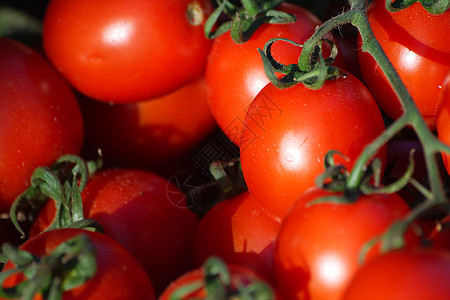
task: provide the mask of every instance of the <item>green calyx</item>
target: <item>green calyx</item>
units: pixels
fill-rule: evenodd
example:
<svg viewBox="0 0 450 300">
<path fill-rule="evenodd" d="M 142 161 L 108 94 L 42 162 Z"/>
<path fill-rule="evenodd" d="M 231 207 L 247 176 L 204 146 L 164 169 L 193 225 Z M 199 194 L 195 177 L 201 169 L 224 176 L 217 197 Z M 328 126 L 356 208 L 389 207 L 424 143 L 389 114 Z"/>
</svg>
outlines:
<svg viewBox="0 0 450 300">
<path fill-rule="evenodd" d="M 229 270 L 224 262 L 218 257 L 212 256 L 206 260 L 202 267 L 203 271 L 203 279 L 181 287 L 172 294 L 170 300 L 191 299 L 195 298 L 186 298 L 191 294 L 203 288 L 205 288 L 207 300 L 263 300 L 274 300 L 274 293 L 271 287 L 263 281 L 252 279 L 250 283 L 248 278 L 245 278 L 245 282 L 232 277 Z"/>
<path fill-rule="evenodd" d="M 316 178 L 316 184 L 319 188 L 333 192 L 337 192 L 343 194 L 323 197 L 309 203 L 308 205 L 313 205 L 321 203 L 330 203 L 349 204 L 354 203 L 358 199 L 360 195 L 383 194 L 388 194 L 395 193 L 403 189 L 410 183 L 417 187 L 418 184 L 412 177 L 414 170 L 414 150 L 411 150 L 408 167 L 400 178 L 386 185 L 381 185 L 382 167 L 380 159 L 376 158 L 371 161 L 365 170 L 364 174 L 357 188 L 349 186 L 349 179 L 350 173 L 343 165 L 335 163 L 334 155 L 338 155 L 342 157 L 348 162 L 349 158 L 338 151 L 330 150 L 325 156 L 325 171 Z"/>
<path fill-rule="evenodd" d="M 390 0 L 386 0 L 386 9 L 391 12 L 397 12 L 407 8 L 418 1 L 421 4 L 423 8 L 427 10 L 429 13 L 437 15 L 445 13 L 450 7 L 450 0 L 393 0 L 395 1 Z"/>
<path fill-rule="evenodd" d="M 75 155 L 65 155 L 59 159 L 50 167 L 39 167 L 33 172 L 30 180 L 31 184 L 30 187 L 17 197 L 10 209 L 10 216 L 11 220 L 19 232 L 24 236 L 25 234 L 19 223 L 19 219 L 25 219 L 26 222 L 33 222 L 40 210 L 49 199 L 55 200 L 56 214 L 54 219 L 46 231 L 59 228 L 93 228 L 101 231 L 101 227 L 96 221 L 92 220 L 84 219 L 81 197 L 81 192 L 86 185 L 88 178 L 100 168 L 102 164 L 101 157 L 97 160 L 87 162 Z"/>
<path fill-rule="evenodd" d="M 97 267 L 95 250 L 89 239 L 86 235 L 81 234 L 59 245 L 51 254 L 41 257 L 37 257 L 26 251 L 20 250 L 13 247 L 8 244 L 4 244 L 2 248 L 3 254 L 7 257 L 9 261 L 15 265 L 14 269 L 3 271 L 0 275 L 0 297 L 3 299 L 15 299 L 32 300 L 36 294 L 41 294 L 44 299 L 53 300 L 61 300 L 63 292 L 73 289 L 85 283 L 96 275 Z M 23 274 L 25 278 L 24 280 L 11 287 L 3 287 L 6 280 L 16 274 Z"/>
<path fill-rule="evenodd" d="M 288 88 L 302 82 L 307 87 L 311 89 L 319 89 L 322 87 L 326 80 L 335 78 L 344 75 L 338 68 L 332 65 L 338 53 L 336 45 L 329 39 L 323 39 L 315 46 L 314 50 L 311 54 L 308 64 L 304 66 L 300 64 L 300 57 L 298 64 L 285 65 L 278 62 L 274 59 L 271 52 L 273 44 L 277 42 L 286 42 L 298 47 L 302 47 L 304 46 L 291 40 L 282 38 L 275 38 L 268 41 L 265 45 L 263 50 L 259 49 L 258 50 L 262 58 L 265 72 L 272 84 L 279 88 Z M 325 59 L 323 55 L 323 43 L 326 43 L 331 46 L 331 54 Z M 284 74 L 280 78 L 279 74 Z"/>
<path fill-rule="evenodd" d="M 229 31 L 233 40 L 237 43 L 245 43 L 252 35 L 258 27 L 265 23 L 275 24 L 292 23 L 297 20 L 293 15 L 274 9 L 283 1 L 279 0 L 241 0 L 242 6 L 237 6 L 227 0 L 218 0 L 216 9 L 209 17 L 205 23 L 204 29 L 206 37 L 212 39 Z M 224 21 L 221 19 L 227 19 Z"/>
</svg>

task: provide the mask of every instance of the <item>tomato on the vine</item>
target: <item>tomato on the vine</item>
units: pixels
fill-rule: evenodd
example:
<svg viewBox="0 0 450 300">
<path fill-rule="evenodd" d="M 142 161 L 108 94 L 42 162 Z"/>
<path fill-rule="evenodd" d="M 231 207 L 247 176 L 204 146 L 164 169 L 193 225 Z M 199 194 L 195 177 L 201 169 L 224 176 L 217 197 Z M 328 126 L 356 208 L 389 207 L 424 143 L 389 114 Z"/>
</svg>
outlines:
<svg viewBox="0 0 450 300">
<path fill-rule="evenodd" d="M 265 278 L 271 280 L 273 279 L 273 256 L 275 244 L 275 240 L 280 226 L 279 222 L 269 216 L 255 201 L 247 190 L 237 196 L 222 201 L 207 212 L 202 218 L 198 224 L 193 242 L 192 253 L 194 265 L 200 265 L 209 257 L 214 255 L 219 257 L 228 263 L 242 265 L 254 270 L 259 274 Z"/>
<path fill-rule="evenodd" d="M 246 112 L 251 102 L 258 93 L 269 81 L 264 71 L 263 63 L 257 48 L 262 49 L 267 41 L 272 38 L 286 38 L 301 44 L 313 34 L 315 29 L 321 22 L 317 17 L 303 8 L 289 3 L 282 3 L 277 9 L 294 15 L 297 19 L 296 23 L 278 24 L 263 24 L 255 31 L 249 40 L 242 44 L 235 43 L 231 37 L 230 32 L 215 38 L 207 63 L 206 72 L 206 78 L 208 86 L 208 101 L 212 112 L 218 124 L 231 141 L 239 145 L 240 136 Z M 297 63 L 301 48 L 282 42 L 273 44 L 272 53 L 274 59 L 285 64 Z"/>
<path fill-rule="evenodd" d="M 89 99 L 80 96 L 80 103 L 83 114 L 86 131 L 86 148 L 101 149 L 105 162 L 113 162 L 115 166 L 121 166 L 145 168 L 162 168 L 175 159 L 188 154 L 216 129 L 216 124 L 209 109 L 206 99 L 206 83 L 203 75 L 174 91 L 157 98 L 136 103 L 110 105 Z"/>
<path fill-rule="evenodd" d="M 45 15 L 43 29 L 43 44 L 48 57 L 75 88 L 89 97 L 108 102 L 126 103 L 149 99 L 169 92 L 179 87 L 188 81 L 197 77 L 203 72 L 211 43 L 204 35 L 203 24 L 212 9 L 210 1 L 205 0 L 135 1 L 131 4 L 128 0 L 110 1 L 68 0 L 54 0 L 49 3 Z"/>
<path fill-rule="evenodd" d="M 198 219 L 196 215 L 189 210 L 185 195 L 175 186 L 167 180 L 152 173 L 129 169 L 107 169 L 97 173 L 90 179 L 81 194 L 85 218 L 93 219 L 99 222 L 106 234 L 116 240 L 132 253 L 139 260 L 150 275 L 156 292 L 159 293 L 172 280 L 189 269 L 191 244 Z M 46 204 L 31 228 L 30 236 L 34 236 L 46 229 L 55 216 L 55 210 L 54 201 L 50 200 Z"/>
<path fill-rule="evenodd" d="M 270 83 L 256 96 L 249 109 L 245 119 L 241 139 L 241 160 L 244 177 L 250 192 L 257 202 L 270 213 L 281 219 L 285 216 L 290 207 L 301 194 L 314 185 L 316 177 L 325 171 L 324 164 L 324 157 L 329 150 L 336 150 L 348 157 L 348 161 L 335 154 L 336 162 L 344 165 L 350 169 L 364 147 L 384 131 L 384 125 L 380 110 L 366 87 L 352 75 L 348 75 L 327 81 L 320 90 L 312 90 L 301 84 L 285 89 L 279 89 Z M 386 154 L 386 148 L 382 147 L 377 156 L 384 162 Z"/>
<path fill-rule="evenodd" d="M 343 193 L 335 193 L 317 189 L 312 189 L 301 196 L 291 209 L 282 223 L 276 244 L 274 265 L 276 281 L 278 285 L 288 299 L 305 299 L 328 300 L 341 299 L 346 289 L 354 275 L 360 267 L 359 259 L 363 246 L 372 239 L 382 234 L 392 223 L 405 215 L 409 212 L 409 208 L 401 197 L 396 194 L 384 194 L 362 195 L 353 203 L 348 204 L 338 203 L 320 203 L 308 205 L 310 202 L 326 196 L 339 196 L 343 197 Z M 365 260 L 370 260 L 378 254 L 376 248 L 368 252 Z"/>
<path fill-rule="evenodd" d="M 446 29 L 450 27 L 450 9 L 439 15 L 433 15 L 426 11 L 420 3 L 415 3 L 403 10 L 393 13 L 387 11 L 384 0 L 374 0 L 369 8 L 368 13 L 370 24 L 375 36 L 411 95 L 425 121 L 431 129 L 435 129 L 436 123 L 436 113 L 439 106 L 439 95 L 444 79 L 450 70 L 450 31 Z M 379 67 L 370 54 L 360 51 L 359 58 L 361 69 L 365 82 L 371 91 L 374 97 L 384 111 L 394 119 L 398 118 L 404 110 L 394 91 Z"/>
<path fill-rule="evenodd" d="M 31 174 L 39 166 L 51 165 L 62 155 L 70 153 L 76 154 L 80 152 L 83 141 L 83 122 L 81 112 L 77 101 L 70 87 L 46 60 L 29 48 L 15 41 L 5 38 L 0 38 L 0 184 L 0 213 L 7 212 L 15 198 L 28 187 Z"/>
<path fill-rule="evenodd" d="M 227 264 L 223 264 L 223 266 L 216 266 L 213 268 L 206 268 L 203 266 L 192 270 L 179 277 L 170 284 L 160 296 L 158 300 L 164 300 L 177 299 L 181 300 L 196 299 L 215 299 L 214 292 L 220 292 L 216 297 L 224 297 L 220 299 L 241 299 L 240 295 L 237 294 L 241 291 L 246 291 L 251 298 L 249 299 L 257 299 L 278 300 L 282 299 L 278 291 L 272 287 L 269 283 L 264 281 L 261 277 L 250 269 L 241 265 Z M 268 288 L 273 290 L 269 292 L 272 296 L 268 296 L 267 290 L 260 285 L 249 288 L 256 283 L 263 283 Z M 258 289 L 263 289 L 264 294 L 257 298 L 258 293 Z"/>
<path fill-rule="evenodd" d="M 353 279 L 344 296 L 343 300 L 358 300 L 362 299 L 367 300 L 394 299 L 422 299 L 445 300 L 449 299 L 450 291 L 450 252 L 441 249 L 425 248 L 412 248 L 393 251 L 380 256 L 369 262 L 361 268 Z"/>
<path fill-rule="evenodd" d="M 72 289 L 63 292 L 62 299 L 66 300 L 73 299 L 85 300 L 104 299 L 114 299 L 118 300 L 137 299 L 156 299 L 155 293 L 150 279 L 141 264 L 124 248 L 118 243 L 112 239 L 102 234 L 85 230 L 77 229 L 57 229 L 42 234 L 26 241 L 19 249 L 27 251 L 38 257 L 50 254 L 61 244 L 72 238 L 81 235 L 86 235 L 93 246 L 95 251 L 96 266 L 96 271 L 94 276 L 82 284 Z M 3 288 L 12 287 L 24 280 L 23 274 L 17 273 L 9 278 L 4 282 Z M 4 267 L 3 272 L 11 269 L 15 267 L 13 263 L 9 262 Z M 61 272 L 62 280 L 71 274 Z M 41 294 L 32 299 L 42 299 Z M 45 276 L 49 274 L 41 274 L 41 276 Z M 63 263 L 65 259 L 61 259 Z"/>
</svg>

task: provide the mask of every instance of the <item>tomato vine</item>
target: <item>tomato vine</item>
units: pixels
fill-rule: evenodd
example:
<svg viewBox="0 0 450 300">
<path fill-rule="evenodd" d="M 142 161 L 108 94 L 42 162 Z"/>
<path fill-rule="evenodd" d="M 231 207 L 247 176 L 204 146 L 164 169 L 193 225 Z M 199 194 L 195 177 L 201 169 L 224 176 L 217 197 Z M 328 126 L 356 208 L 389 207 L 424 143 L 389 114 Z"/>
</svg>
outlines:
<svg viewBox="0 0 450 300">
<path fill-rule="evenodd" d="M 450 147 L 439 140 L 429 129 L 407 89 L 373 33 L 367 14 L 368 0 L 349 0 L 350 9 L 324 22 L 303 45 L 298 45 L 303 48 L 297 65 L 284 66 L 274 61 L 270 54 L 270 48 L 273 43 L 281 41 L 277 39 L 268 41 L 264 49 L 260 53 L 265 64 L 266 72 L 272 83 L 280 88 L 285 88 L 301 82 L 314 89 L 320 88 L 324 81 L 324 75 L 335 75 L 332 65 L 325 63 L 324 57 L 319 57 L 319 63 L 317 63 L 317 54 L 320 50 L 326 34 L 334 29 L 350 23 L 357 28 L 362 39 L 362 51 L 371 54 L 393 88 L 402 105 L 404 113 L 390 124 L 383 133 L 367 146 L 358 158 L 353 168 L 345 178 L 345 190 L 350 191 L 360 190 L 361 185 L 365 178 L 369 162 L 380 148 L 401 131 L 406 128 L 412 128 L 423 147 L 424 155 L 430 188 L 425 187 L 412 178 L 408 181 L 424 195 L 425 200 L 413 208 L 409 214 L 401 220 L 391 226 L 381 238 L 384 251 L 400 247 L 404 244 L 403 236 L 410 225 L 418 218 L 434 208 L 443 206 L 448 214 L 450 210 L 450 204 L 446 196 L 443 181 L 439 171 L 437 156 L 440 152 L 450 152 Z M 449 7 L 448 1 L 419 1 L 425 9 L 434 13 L 444 13 Z M 392 1 L 386 0 L 387 9 L 394 11 L 405 8 L 417 1 Z M 274 75 L 274 71 L 284 73 L 285 77 L 279 78 Z M 370 189 L 370 193 L 385 192 L 385 189 Z M 315 83 L 311 85 L 310 79 L 315 78 Z"/>
</svg>

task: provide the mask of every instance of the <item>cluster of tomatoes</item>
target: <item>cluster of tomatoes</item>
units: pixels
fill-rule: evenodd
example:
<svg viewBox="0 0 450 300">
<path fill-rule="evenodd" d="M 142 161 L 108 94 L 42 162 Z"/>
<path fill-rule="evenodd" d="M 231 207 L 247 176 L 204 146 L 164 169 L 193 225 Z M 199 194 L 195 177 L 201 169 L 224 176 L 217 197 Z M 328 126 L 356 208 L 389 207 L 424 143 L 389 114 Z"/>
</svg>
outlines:
<svg viewBox="0 0 450 300">
<path fill-rule="evenodd" d="M 337 77 L 326 80 L 320 89 L 311 89 L 301 83 L 285 89 L 278 88 L 267 78 L 260 51 L 270 39 L 279 38 L 270 48 L 271 58 L 282 65 L 298 64 L 302 48 L 285 40 L 303 44 L 323 22 L 314 13 L 294 2 L 268 1 L 280 11 L 296 18 L 293 22 L 260 24 L 246 39 L 237 44 L 228 31 L 209 40 L 205 34 L 205 22 L 219 10 L 231 11 L 238 1 L 182 0 L 151 1 L 53 0 L 45 2 L 41 40 L 37 44 L 25 45 L 26 40 L 0 36 L 0 239 L 6 259 L 0 275 L 0 298 L 43 299 L 273 299 L 347 300 L 358 299 L 448 299 L 450 295 L 450 222 L 447 205 L 417 220 L 403 235 L 401 248 L 383 254 L 381 235 L 425 201 L 418 185 L 409 184 L 395 193 L 369 193 L 345 189 L 346 170 L 352 169 L 361 152 L 403 113 L 403 106 L 375 60 L 363 48 L 356 31 L 346 26 L 328 36 L 340 50 L 333 64 L 342 70 Z M 430 130 L 450 145 L 450 34 L 450 12 L 432 16 L 418 2 L 399 12 L 387 12 L 384 0 L 373 0 L 367 13 L 373 32 L 410 93 Z M 378 150 L 372 161 L 381 161 L 381 185 L 395 181 L 407 171 L 411 149 L 416 149 L 413 180 L 426 186 L 427 174 L 421 143 L 408 127 Z M 319 1 L 324 20 L 332 14 L 349 8 L 344 1 Z M 443 153 L 440 174 L 447 183 L 450 170 L 450 157 Z M 232 177 L 226 168 L 217 168 L 211 178 L 210 167 L 217 161 L 240 174 Z M 210 27 L 217 30 L 229 19 L 221 14 Z M 262 7 L 261 1 L 241 1 L 248 10 Z M 329 44 L 323 46 L 325 56 L 330 55 Z M 104 166 L 94 171 L 99 160 Z M 14 225 L 24 232 L 24 239 Z"/>
</svg>

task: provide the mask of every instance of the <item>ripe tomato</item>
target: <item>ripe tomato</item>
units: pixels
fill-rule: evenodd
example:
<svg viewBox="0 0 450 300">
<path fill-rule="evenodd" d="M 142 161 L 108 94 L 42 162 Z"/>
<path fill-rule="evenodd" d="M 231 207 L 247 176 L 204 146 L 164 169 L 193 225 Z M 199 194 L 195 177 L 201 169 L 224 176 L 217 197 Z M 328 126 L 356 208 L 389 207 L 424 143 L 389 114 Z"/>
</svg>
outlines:
<svg viewBox="0 0 450 300">
<path fill-rule="evenodd" d="M 450 252 L 431 248 L 414 248 L 389 252 L 376 258 L 372 261 L 363 266 L 353 279 L 343 299 L 346 300 L 358 300 L 362 299 L 367 300 L 392 299 L 423 299 L 444 300 L 449 299 L 450 291 Z"/>
<path fill-rule="evenodd" d="M 62 243 L 81 234 L 87 235 L 96 252 L 97 270 L 93 278 L 81 285 L 71 290 L 64 292 L 62 299 L 66 300 L 73 299 L 85 300 L 90 299 L 115 299 L 119 300 L 136 299 L 156 299 L 151 281 L 144 269 L 133 256 L 118 243 L 112 239 L 102 234 L 80 229 L 59 229 L 46 232 L 27 241 L 19 248 L 40 257 L 49 254 L 58 246 Z M 12 286 L 20 282 L 21 276 L 16 276 L 8 280 L 3 287 Z M 8 262 L 5 266 L 4 271 L 14 267 L 12 263 Z M 43 299 L 37 296 L 32 299 Z"/>
<path fill-rule="evenodd" d="M 280 223 L 275 220 L 262 210 L 260 206 L 256 203 L 251 195 L 246 191 L 233 198 L 225 200 L 216 205 L 203 216 L 197 227 L 193 243 L 193 248 L 192 252 L 194 265 L 200 265 L 209 257 L 213 255 L 218 256 L 226 262 L 232 264 L 236 264 L 248 267 L 269 280 L 273 280 L 273 257 L 275 241 L 280 225 Z"/>
<path fill-rule="evenodd" d="M 211 43 L 204 35 L 203 24 L 212 8 L 210 1 L 205 0 L 135 1 L 131 4 L 126 0 L 112 1 L 64 0 L 55 0 L 50 2 L 45 15 L 43 31 L 43 44 L 48 57 L 75 88 L 88 96 L 99 100 L 125 103 L 153 98 L 174 90 L 203 72 Z"/>
<path fill-rule="evenodd" d="M 409 212 L 409 208 L 403 200 L 397 194 L 360 196 L 354 204 L 344 204 L 326 203 L 307 206 L 307 203 L 324 196 L 334 195 L 333 193 L 317 189 L 312 189 L 301 196 L 291 209 L 282 223 L 276 244 L 274 265 L 276 281 L 280 289 L 288 299 L 299 299 L 332 300 L 341 298 L 352 278 L 360 266 L 358 259 L 363 246 L 373 238 L 383 233 L 391 223 Z M 376 251 L 370 251 L 368 259 L 376 255 Z"/>
<path fill-rule="evenodd" d="M 215 299 L 214 297 L 208 298 L 206 289 L 205 288 L 205 269 L 201 267 L 192 270 L 179 277 L 168 286 L 158 299 L 163 300 L 177 299 L 181 300 L 196 299 Z M 230 286 L 227 286 L 228 289 L 236 290 L 239 288 L 243 288 L 252 284 L 253 283 L 262 281 L 270 287 L 268 283 L 263 281 L 256 273 L 245 267 L 238 265 L 227 264 L 226 267 L 230 277 Z M 199 284 L 196 288 L 185 294 L 181 297 L 175 297 L 175 293 L 181 289 L 195 284 Z M 261 299 L 276 300 L 280 300 L 282 299 L 277 291 L 273 290 L 275 295 L 271 298 L 266 298 L 262 297 Z M 260 299 L 258 298 L 252 298 L 250 299 Z M 225 298 L 229 300 L 233 298 Z"/>
<path fill-rule="evenodd" d="M 262 49 L 267 41 L 272 38 L 287 38 L 301 44 L 313 34 L 315 29 L 321 22 L 318 18 L 306 10 L 294 4 L 284 3 L 279 6 L 279 10 L 295 15 L 297 19 L 296 23 L 282 24 L 265 24 L 258 28 L 249 40 L 243 44 L 236 44 L 229 33 L 223 34 L 215 39 L 208 59 L 206 70 L 206 78 L 208 86 L 208 101 L 212 112 L 221 129 L 235 144 L 239 145 L 241 131 L 246 112 L 251 102 L 258 93 L 269 81 L 265 74 L 261 57 L 257 49 Z M 285 64 L 297 63 L 302 49 L 284 42 L 278 42 L 272 46 L 272 56 L 278 61 Z"/>
<path fill-rule="evenodd" d="M 166 180 L 154 174 L 136 170 L 112 169 L 100 171 L 90 178 L 82 194 L 84 216 L 99 222 L 103 227 L 105 234 L 115 239 L 133 254 L 142 264 L 149 274 L 157 293 L 161 291 L 169 282 L 190 268 L 190 255 L 191 243 L 198 220 L 196 215 L 189 210 L 185 203 L 185 195 L 174 186 Z M 46 229 L 54 217 L 55 210 L 53 201 L 48 201 L 33 226 L 29 235 L 33 236 Z"/>
<path fill-rule="evenodd" d="M 391 13 L 386 10 L 384 0 L 374 0 L 368 11 L 368 17 L 375 36 L 406 86 L 428 126 L 433 130 L 436 125 L 436 113 L 439 106 L 438 97 L 444 79 L 450 69 L 450 31 L 445 29 L 450 27 L 450 10 L 440 15 L 432 15 L 423 8 L 420 3 L 415 3 L 402 11 Z M 400 102 L 388 82 L 386 78 L 370 54 L 360 51 L 359 59 L 364 80 L 376 100 L 384 111 L 393 118 L 398 118 L 403 112 Z"/>
<path fill-rule="evenodd" d="M 27 47 L 12 40 L 0 37 L 0 102 L 0 214 L 9 211 L 10 206 L 15 198 L 28 187 L 31 174 L 39 166 L 51 165 L 62 155 L 70 153 L 76 154 L 80 151 L 83 141 L 83 121 L 78 103 L 72 91 L 68 85 L 45 59 Z"/>
<path fill-rule="evenodd" d="M 345 161 L 340 157 L 336 157 L 336 161 L 350 168 L 364 147 L 385 129 L 380 111 L 366 87 L 352 75 L 333 80 L 328 80 L 320 90 L 311 90 L 300 84 L 290 88 L 281 90 L 269 83 L 257 96 L 250 107 L 245 119 L 241 139 L 241 160 L 244 177 L 250 192 L 263 208 L 282 219 L 296 199 L 310 187 L 314 186 L 316 177 L 325 171 L 323 159 L 329 150 L 334 149 L 349 157 L 350 161 Z M 379 157 L 384 161 L 386 150 L 384 146 L 379 153 Z"/>
<path fill-rule="evenodd" d="M 138 167 L 158 167 L 165 166 L 173 160 L 188 153 L 208 136 L 216 128 L 216 124 L 211 114 L 206 101 L 206 84 L 203 76 L 192 81 L 173 92 L 151 100 L 136 103 L 111 105 L 88 99 L 81 99 L 81 106 L 84 117 L 86 132 L 86 141 L 90 148 L 101 149 L 106 163 L 113 161 L 114 165 Z"/>
</svg>

